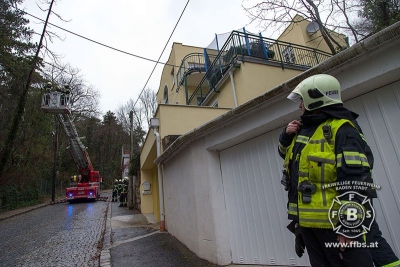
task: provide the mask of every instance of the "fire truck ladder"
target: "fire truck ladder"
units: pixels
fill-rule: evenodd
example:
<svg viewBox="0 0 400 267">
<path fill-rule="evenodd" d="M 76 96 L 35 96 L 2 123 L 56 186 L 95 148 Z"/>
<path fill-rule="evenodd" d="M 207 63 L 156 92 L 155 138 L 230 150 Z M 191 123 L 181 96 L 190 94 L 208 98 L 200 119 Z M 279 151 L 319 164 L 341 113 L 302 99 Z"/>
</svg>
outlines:
<svg viewBox="0 0 400 267">
<path fill-rule="evenodd" d="M 79 168 L 91 168 L 91 163 L 89 158 L 86 152 L 86 148 L 81 141 L 79 137 L 70 114 L 57 114 L 57 117 L 64 130 L 66 135 L 70 141 L 70 145 L 69 150 L 75 162 Z"/>
</svg>

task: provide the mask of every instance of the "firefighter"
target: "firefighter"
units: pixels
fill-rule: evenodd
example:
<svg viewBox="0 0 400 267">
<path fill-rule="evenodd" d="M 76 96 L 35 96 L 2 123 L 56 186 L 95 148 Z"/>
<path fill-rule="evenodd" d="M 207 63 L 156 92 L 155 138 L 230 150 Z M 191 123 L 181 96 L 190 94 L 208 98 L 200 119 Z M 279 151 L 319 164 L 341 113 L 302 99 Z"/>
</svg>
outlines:
<svg viewBox="0 0 400 267">
<path fill-rule="evenodd" d="M 69 99 L 70 92 L 69 85 L 64 85 L 64 88 L 59 91 L 61 92 L 60 101 L 62 106 L 66 105 Z"/>
<path fill-rule="evenodd" d="M 118 198 L 118 181 L 119 180 L 115 179 L 112 192 L 112 202 L 117 202 Z"/>
<path fill-rule="evenodd" d="M 280 135 L 278 151 L 280 156 L 284 158 L 284 168 L 282 182 L 288 192 L 288 218 L 293 221 L 289 228 L 296 234 L 295 243 L 296 253 L 300 258 L 306 247 L 312 266 L 372 266 L 377 256 L 373 248 L 347 248 L 344 246 L 356 241 L 362 244 L 365 239 L 360 235 L 342 232 L 336 233 L 333 229 L 329 214 L 334 199 L 338 196 L 342 197 L 354 191 L 369 198 L 376 197 L 376 190 L 370 187 L 366 190 L 358 189 L 326 187 L 333 183 L 367 182 L 372 184 L 373 155 L 356 121 L 357 115 L 344 107 L 340 94 L 341 90 L 339 82 L 332 76 L 324 74 L 318 74 L 303 80 L 292 92 L 288 97 L 291 100 L 300 102 L 299 107 L 303 113 L 301 119 L 290 122 Z M 380 251 L 379 267 L 384 263 L 394 267 L 399 263 L 390 246 L 384 252 Z M 369 209 L 361 199 L 356 198 L 352 201 L 366 209 Z M 327 248 L 325 244 L 338 242 L 343 247 Z M 372 235 L 381 237 L 378 226 L 375 221 L 374 225 L 377 230 L 373 230 Z M 367 241 L 371 241 L 371 237 L 367 237 Z"/>
<path fill-rule="evenodd" d="M 128 183 L 128 179 L 126 176 L 123 180 L 122 185 L 122 189 L 120 197 L 120 203 L 119 207 L 126 207 L 127 205 L 127 197 Z"/>
<path fill-rule="evenodd" d="M 119 179 L 117 185 L 118 185 L 117 188 L 117 197 L 119 200 L 122 190 L 122 181 L 123 180 Z"/>
<path fill-rule="evenodd" d="M 44 89 L 45 93 L 45 105 L 48 106 L 49 106 L 50 102 L 50 93 L 52 90 L 52 83 L 50 82 L 48 82 L 45 87 Z"/>
</svg>

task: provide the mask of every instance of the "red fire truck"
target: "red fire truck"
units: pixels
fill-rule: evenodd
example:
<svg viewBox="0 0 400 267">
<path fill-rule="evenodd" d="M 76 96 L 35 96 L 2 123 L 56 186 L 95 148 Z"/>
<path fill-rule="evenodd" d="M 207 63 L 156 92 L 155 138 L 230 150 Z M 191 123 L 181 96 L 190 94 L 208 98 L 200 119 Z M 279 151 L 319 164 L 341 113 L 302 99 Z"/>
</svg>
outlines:
<svg viewBox="0 0 400 267">
<path fill-rule="evenodd" d="M 47 84 L 47 89 L 42 99 L 42 103 L 41 107 L 44 112 L 55 115 L 62 127 L 69 141 L 69 151 L 77 166 L 79 175 L 74 177 L 76 177 L 75 181 L 70 181 L 72 182 L 70 187 L 66 188 L 66 198 L 69 203 L 73 202 L 76 200 L 89 200 L 96 201 L 100 196 L 100 189 L 101 177 L 98 171 L 94 170 L 88 154 L 85 147 L 81 141 L 76 130 L 71 112 L 71 108 L 69 88 L 67 87 L 62 90 L 52 90 L 51 84 Z"/>
</svg>

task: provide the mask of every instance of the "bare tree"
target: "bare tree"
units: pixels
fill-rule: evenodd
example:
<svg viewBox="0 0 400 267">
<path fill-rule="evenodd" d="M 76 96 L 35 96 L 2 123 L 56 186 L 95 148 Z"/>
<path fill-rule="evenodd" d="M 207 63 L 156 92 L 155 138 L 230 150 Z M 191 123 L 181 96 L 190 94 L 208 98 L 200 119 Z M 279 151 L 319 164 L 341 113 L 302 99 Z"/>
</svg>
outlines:
<svg viewBox="0 0 400 267">
<path fill-rule="evenodd" d="M 133 128 L 139 128 L 143 129 L 143 110 L 141 106 L 135 107 L 135 102 L 134 100 L 130 98 L 126 104 L 119 107 L 117 111 L 116 112 L 116 116 L 119 122 L 121 123 L 124 130 L 125 131 L 129 133 L 130 131 L 130 119 L 129 115 L 132 110 L 133 112 Z"/>
<path fill-rule="evenodd" d="M 356 42 L 358 42 L 360 33 L 356 31 L 352 25 L 351 18 L 355 18 L 360 9 L 359 1 L 355 0 L 321 0 L 317 1 L 307 0 L 269 0 L 248 6 L 242 5 L 252 22 L 257 21 L 262 29 L 274 29 L 274 32 L 278 32 L 293 22 L 296 14 L 300 15 L 306 20 L 314 21 L 318 24 L 321 36 L 331 50 L 333 55 L 344 48 L 332 37 L 332 31 L 339 33 L 350 33 Z"/>
<path fill-rule="evenodd" d="M 119 121 L 129 133 L 130 121 L 129 115 L 132 110 L 133 112 L 133 128 L 139 128 L 144 130 L 147 129 L 151 118 L 155 115 L 155 112 L 157 107 L 156 94 L 152 89 L 148 88 L 143 91 L 138 100 L 134 101 L 133 99 L 129 99 L 127 103 L 119 108 L 116 113 Z"/>
<path fill-rule="evenodd" d="M 157 97 L 155 92 L 149 88 L 146 88 L 143 92 L 140 97 L 140 102 L 141 100 L 144 115 L 146 119 L 147 124 L 151 123 L 150 122 L 150 119 L 154 116 L 157 108 Z"/>
<path fill-rule="evenodd" d="M 78 116 L 95 117 L 100 115 L 99 108 L 99 103 L 100 93 L 83 79 L 83 77 L 80 73 L 80 70 L 72 67 L 68 64 L 60 64 L 56 65 L 52 64 L 47 64 L 42 74 L 45 79 L 52 82 L 54 86 L 61 88 L 67 85 L 70 87 L 71 93 L 70 99 L 71 99 L 72 110 L 73 114 Z"/>
</svg>

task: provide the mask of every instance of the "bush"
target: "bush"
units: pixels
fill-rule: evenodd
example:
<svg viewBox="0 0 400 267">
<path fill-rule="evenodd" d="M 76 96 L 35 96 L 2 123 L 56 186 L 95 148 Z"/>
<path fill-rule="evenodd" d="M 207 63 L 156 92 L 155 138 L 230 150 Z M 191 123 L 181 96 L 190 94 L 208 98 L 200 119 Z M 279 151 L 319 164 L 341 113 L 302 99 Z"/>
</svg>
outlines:
<svg viewBox="0 0 400 267">
<path fill-rule="evenodd" d="M 22 207 L 29 206 L 41 203 L 41 200 L 38 188 L 33 186 L 24 186 L 8 185 L 3 187 L 0 193 L 2 200 L 2 204 L 1 209 L 11 210 L 16 209 Z"/>
</svg>

